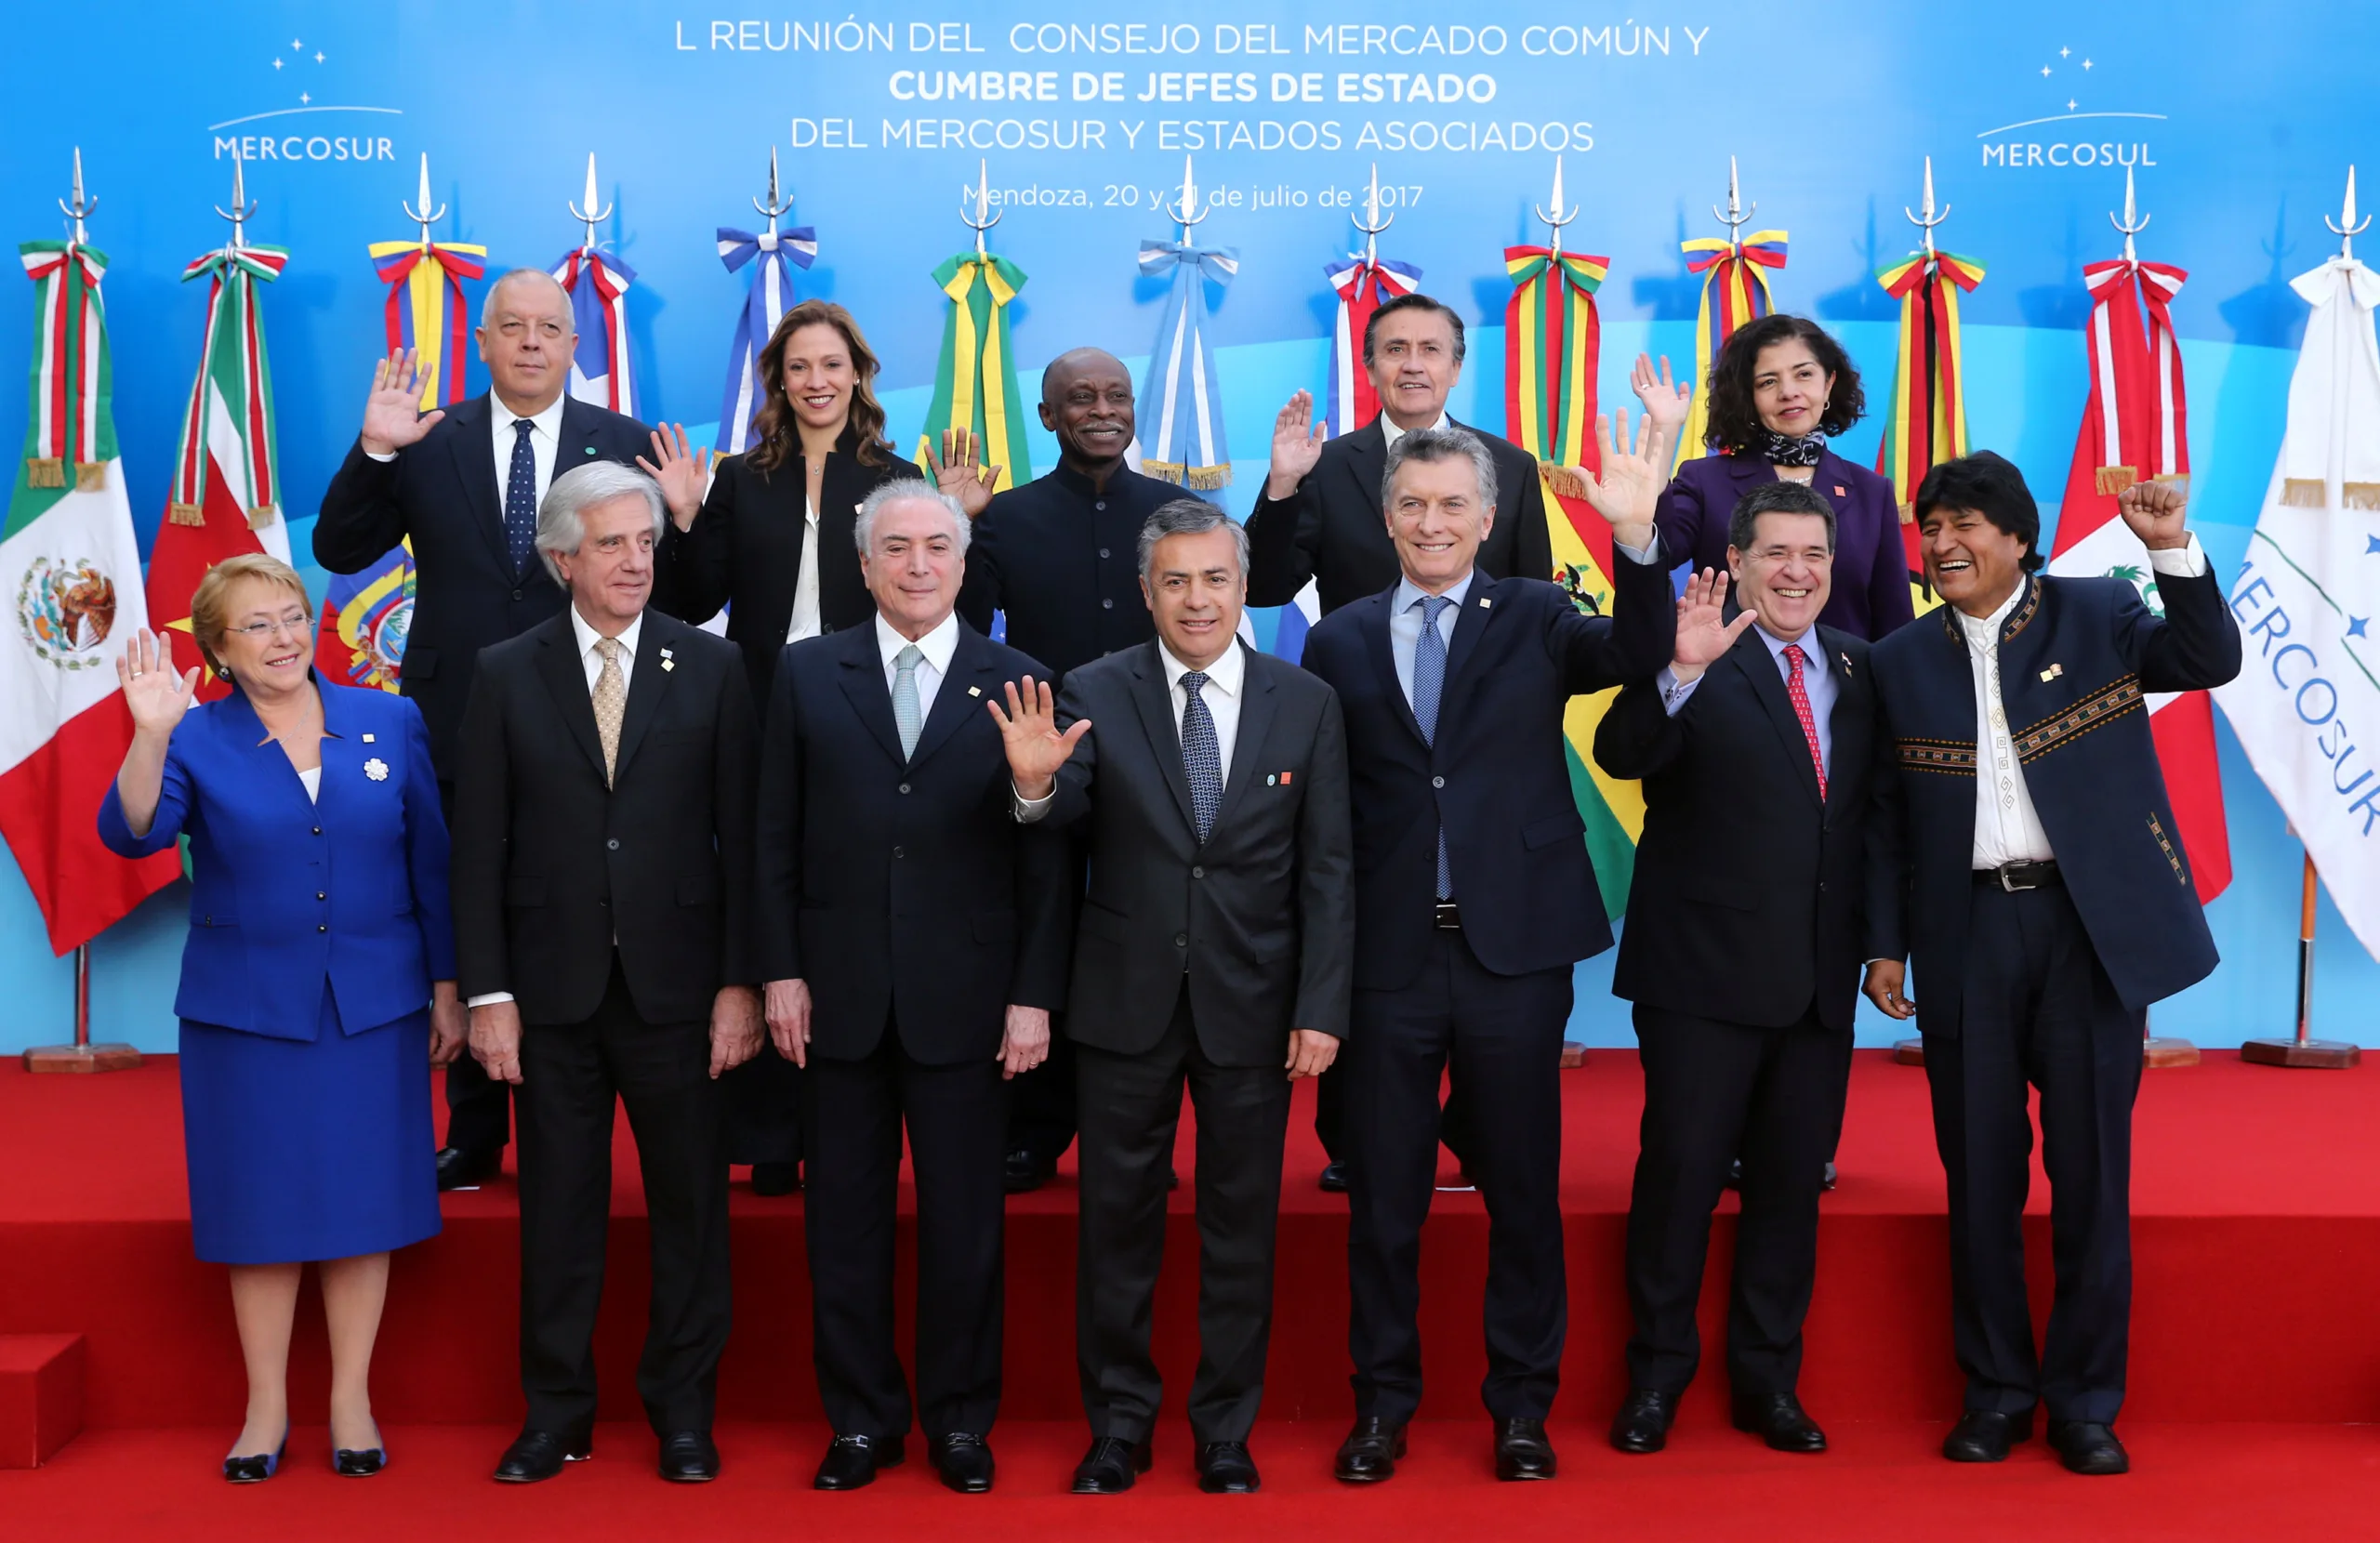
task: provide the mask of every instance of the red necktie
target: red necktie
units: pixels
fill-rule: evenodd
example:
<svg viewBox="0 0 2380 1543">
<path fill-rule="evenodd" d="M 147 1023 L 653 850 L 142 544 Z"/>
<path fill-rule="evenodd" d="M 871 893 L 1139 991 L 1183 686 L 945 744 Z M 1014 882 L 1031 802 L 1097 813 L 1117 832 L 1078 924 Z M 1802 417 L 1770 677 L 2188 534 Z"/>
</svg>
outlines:
<svg viewBox="0 0 2380 1543">
<path fill-rule="evenodd" d="M 1817 776 L 1818 791 L 1822 802 L 1826 795 L 1827 777 L 1813 712 L 1805 689 L 1804 679 L 1805 655 L 1798 644 L 1788 644 L 1783 653 L 1789 666 L 1788 692 L 1805 735 Z"/>
</svg>

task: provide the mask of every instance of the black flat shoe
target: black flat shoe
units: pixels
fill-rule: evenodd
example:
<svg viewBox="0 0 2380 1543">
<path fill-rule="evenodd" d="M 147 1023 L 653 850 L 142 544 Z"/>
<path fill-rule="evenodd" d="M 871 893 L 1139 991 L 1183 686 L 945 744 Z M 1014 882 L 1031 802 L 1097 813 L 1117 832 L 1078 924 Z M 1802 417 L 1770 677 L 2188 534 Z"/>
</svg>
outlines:
<svg viewBox="0 0 2380 1543">
<path fill-rule="evenodd" d="M 1364 1484 L 1383 1482 L 1394 1476 L 1395 1460 L 1407 1454 L 1407 1432 L 1405 1425 L 1392 1425 L 1379 1417 L 1359 1417 L 1338 1450 L 1334 1463 L 1334 1477 L 1344 1483 Z"/>
<path fill-rule="evenodd" d="M 677 1483 L 707 1483 L 718 1478 L 721 1464 L 718 1449 L 707 1432 L 681 1431 L 667 1437 L 661 1444 L 658 1456 L 658 1471 L 661 1478 Z"/>
<path fill-rule="evenodd" d="M 1967 1410 L 1943 1442 L 1943 1457 L 1955 1462 L 1993 1463 L 2004 1460 L 2013 1445 L 2030 1440 L 2034 1417 L 2030 1409 L 2016 1416 L 1995 1411 Z"/>
<path fill-rule="evenodd" d="M 560 1474 L 566 1463 L 588 1460 L 591 1456 L 591 1439 L 582 1438 L 573 1441 L 556 1433 L 525 1429 L 502 1456 L 493 1476 L 497 1483 L 526 1484 L 547 1481 Z"/>
<path fill-rule="evenodd" d="M 1148 1472 L 1153 1463 L 1153 1448 L 1150 1441 L 1134 1442 L 1116 1437 L 1095 1437 L 1073 1475 L 1071 1492 L 1079 1495 L 1112 1495 L 1124 1493 L 1132 1487 L 1137 1474 Z"/>
<path fill-rule="evenodd" d="M 1261 1478 L 1245 1442 L 1217 1442 L 1201 1444 L 1196 1457 L 1201 1492 L 1210 1494 L 1252 1494 L 1261 1490 Z"/>
<path fill-rule="evenodd" d="M 1348 1189 L 1347 1170 L 1343 1160 L 1332 1160 L 1326 1164 L 1318 1178 L 1318 1186 L 1322 1191 L 1331 1193 L 1345 1193 Z"/>
<path fill-rule="evenodd" d="M 1513 1418 L 1495 1421 L 1495 1461 L 1498 1479 L 1509 1482 L 1551 1479 L 1556 1475 L 1556 1459 L 1540 1418 Z"/>
<path fill-rule="evenodd" d="M 438 1151 L 435 1159 L 436 1185 L 440 1192 L 478 1186 L 501 1171 L 502 1148 L 485 1151 L 450 1146 Z"/>
<path fill-rule="evenodd" d="M 2128 1454 L 2110 1428 L 2105 1423 L 2053 1420 L 2049 1424 L 2047 1437 L 2066 1468 L 2076 1473 L 2090 1476 L 2109 1476 L 2129 1472 Z"/>
<path fill-rule="evenodd" d="M 838 1435 L 833 1439 L 816 1472 L 813 1486 L 820 1490 L 840 1491 L 860 1488 L 872 1483 L 880 1470 L 900 1466 L 906 1457 L 902 1438 L 884 1440 L 860 1435 Z"/>
<path fill-rule="evenodd" d="M 332 1453 L 331 1464 L 334 1473 L 341 1477 L 370 1477 L 380 1473 L 388 1464 L 385 1450 L 379 1446 L 362 1450 L 337 1449 Z"/>
<path fill-rule="evenodd" d="M 782 1196 L 795 1193 L 801 1188 L 801 1170 L 800 1162 L 772 1162 L 752 1164 L 751 1185 L 755 1194 L 766 1196 Z"/>
<path fill-rule="evenodd" d="M 284 1435 L 276 1450 L 269 1454 L 228 1457 L 222 1461 L 223 1479 L 231 1484 L 251 1484 L 266 1482 L 276 1474 L 285 1451 L 288 1431 L 285 1426 Z"/>
<path fill-rule="evenodd" d="M 1005 1192 L 1012 1194 L 1028 1193 L 1041 1187 L 1051 1176 L 1051 1166 L 1046 1165 L 1029 1149 L 1017 1149 L 1007 1154 L 1003 1162 L 1003 1185 Z"/>
<path fill-rule="evenodd" d="M 928 1457 L 945 1487 L 961 1494 L 985 1494 L 993 1488 L 996 1464 L 985 1436 L 965 1432 L 955 1432 L 928 1441 Z"/>
<path fill-rule="evenodd" d="M 1678 1410 L 1678 1395 L 1637 1388 L 1631 1392 L 1614 1418 L 1609 1436 L 1612 1446 L 1624 1453 L 1646 1455 L 1661 1452 Z"/>
<path fill-rule="evenodd" d="M 1760 1435 L 1771 1449 L 1792 1453 L 1823 1453 L 1828 1444 L 1822 1430 L 1810 1419 L 1792 1392 L 1771 1393 L 1733 1399 L 1732 1422 L 1737 1430 Z"/>
</svg>

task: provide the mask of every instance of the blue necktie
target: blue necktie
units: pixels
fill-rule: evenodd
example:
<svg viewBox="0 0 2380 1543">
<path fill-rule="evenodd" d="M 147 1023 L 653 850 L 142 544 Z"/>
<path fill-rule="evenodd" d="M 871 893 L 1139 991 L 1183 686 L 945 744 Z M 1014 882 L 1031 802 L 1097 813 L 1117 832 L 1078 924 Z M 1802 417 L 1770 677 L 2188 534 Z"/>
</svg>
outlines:
<svg viewBox="0 0 2380 1543">
<path fill-rule="evenodd" d="M 1223 786 L 1218 735 L 1211 714 L 1200 693 L 1210 678 L 1203 671 L 1188 671 L 1180 678 L 1186 698 L 1182 725 L 1182 741 L 1185 772 L 1191 793 L 1195 824 L 1202 844 L 1209 837 L 1219 814 Z"/>
<path fill-rule="evenodd" d="M 511 454 L 504 506 L 505 531 L 509 557 L 516 574 L 525 570 L 534 558 L 536 521 L 536 467 L 532 437 L 534 421 L 524 417 L 515 419 L 516 442 Z"/>
<path fill-rule="evenodd" d="M 1423 596 L 1414 603 L 1422 611 L 1422 623 L 1414 655 L 1412 706 L 1417 724 L 1426 743 L 1433 746 L 1446 666 L 1445 641 L 1439 626 L 1440 618 L 1455 602 L 1446 596 Z M 1445 902 L 1452 897 L 1451 875 L 1442 824 L 1437 837 L 1436 898 Z"/>
<path fill-rule="evenodd" d="M 895 658 L 895 677 L 892 689 L 892 702 L 905 761 L 912 758 L 921 731 L 922 719 L 916 673 L 923 656 L 917 644 L 909 644 L 900 650 Z"/>
</svg>

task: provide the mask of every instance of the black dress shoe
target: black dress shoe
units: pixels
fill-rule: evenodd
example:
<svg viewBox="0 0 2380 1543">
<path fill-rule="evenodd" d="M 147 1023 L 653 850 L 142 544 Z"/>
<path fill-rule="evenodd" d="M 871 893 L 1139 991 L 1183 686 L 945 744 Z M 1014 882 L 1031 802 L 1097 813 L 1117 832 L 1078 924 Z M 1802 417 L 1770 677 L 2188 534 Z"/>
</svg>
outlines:
<svg viewBox="0 0 2380 1543">
<path fill-rule="evenodd" d="M 1497 1477 L 1503 1481 L 1552 1479 L 1556 1473 L 1555 1457 L 1540 1418 L 1513 1418 L 1495 1421 L 1495 1456 Z"/>
<path fill-rule="evenodd" d="M 2129 1472 L 2128 1455 L 2109 1425 L 2096 1422 L 2051 1421 L 2048 1428 L 2048 1442 L 2057 1452 L 2064 1466 L 2075 1473 L 2093 1476 L 2115 1475 Z"/>
<path fill-rule="evenodd" d="M 838 1491 L 860 1488 L 873 1483 L 879 1470 L 898 1467 L 905 1459 L 904 1443 L 899 1437 L 886 1440 L 859 1435 L 838 1435 L 833 1439 L 816 1472 L 813 1486 L 821 1490 Z"/>
<path fill-rule="evenodd" d="M 1637 1388 L 1632 1391 L 1616 1415 L 1610 1431 L 1610 1444 L 1620 1452 L 1643 1455 L 1661 1452 L 1678 1410 L 1678 1395 Z"/>
<path fill-rule="evenodd" d="M 1736 1429 L 1762 1436 L 1767 1445 L 1774 1450 L 1795 1453 L 1823 1453 L 1828 1446 L 1824 1432 L 1810 1419 L 1792 1392 L 1777 1392 L 1764 1395 L 1738 1396 L 1733 1400 L 1732 1421 Z"/>
<path fill-rule="evenodd" d="M 385 1448 L 375 1447 L 362 1450 L 336 1449 L 332 1455 L 332 1468 L 336 1475 L 343 1477 L 366 1477 L 377 1475 L 387 1465 Z"/>
<path fill-rule="evenodd" d="M 663 1479 L 680 1483 L 707 1483 L 717 1478 L 720 1470 L 720 1456 L 714 1442 L 707 1432 L 681 1431 L 668 1437 L 661 1443 L 658 1458 L 658 1473 Z"/>
<path fill-rule="evenodd" d="M 800 1163 L 794 1161 L 752 1164 L 751 1182 L 754 1193 L 765 1196 L 784 1196 L 801 1189 Z"/>
<path fill-rule="evenodd" d="M 1363 1484 L 1383 1482 L 1394 1475 L 1395 1460 L 1407 1453 L 1407 1427 L 1391 1424 L 1381 1417 L 1364 1416 L 1357 1418 L 1353 1428 L 1338 1450 L 1334 1465 L 1334 1477 L 1345 1483 Z"/>
<path fill-rule="evenodd" d="M 1111 1495 L 1124 1493 L 1132 1487 L 1136 1475 L 1149 1470 L 1154 1457 L 1149 1441 L 1132 1442 L 1119 1437 L 1094 1437 L 1084 1457 L 1078 1464 L 1072 1480 L 1072 1493 L 1079 1495 Z"/>
<path fill-rule="evenodd" d="M 450 1146 L 440 1150 L 435 1156 L 436 1187 L 441 1192 L 479 1185 L 501 1170 L 502 1148 L 485 1151 Z"/>
<path fill-rule="evenodd" d="M 929 1440 L 929 1458 L 945 1486 L 959 1494 L 989 1493 L 994 1484 L 995 1459 L 984 1436 L 961 1431 Z"/>
<path fill-rule="evenodd" d="M 1994 1411 L 1966 1410 L 1943 1443 L 1943 1456 L 1951 1461 L 1976 1463 L 2004 1461 L 2013 1444 L 2026 1442 L 2032 1435 L 2033 1416 L 2030 1410 L 2014 1415 Z"/>
<path fill-rule="evenodd" d="M 1332 1193 L 1345 1193 L 1348 1188 L 1346 1167 L 1343 1160 L 1334 1160 L 1327 1162 L 1318 1178 L 1319 1188 L 1323 1191 Z"/>
<path fill-rule="evenodd" d="M 562 1472 L 566 1462 L 584 1461 L 591 1457 L 591 1441 L 583 1437 L 575 1441 L 552 1432 L 525 1429 L 502 1456 L 493 1476 L 498 1483 L 527 1484 L 549 1480 Z"/>
<path fill-rule="evenodd" d="M 1051 1176 L 1051 1165 L 1045 1165 L 1038 1156 L 1029 1150 L 1018 1149 L 1006 1154 L 1003 1165 L 1003 1185 L 1007 1194 L 1027 1193 L 1040 1188 Z"/>
<path fill-rule="evenodd" d="M 284 1433 L 277 1448 L 272 1453 L 227 1457 L 222 1462 L 222 1475 L 227 1482 L 234 1484 L 253 1484 L 267 1481 L 276 1474 L 285 1453 L 287 1430 L 284 1425 Z"/>
<path fill-rule="evenodd" d="M 1253 1494 L 1261 1489 L 1261 1478 L 1245 1442 L 1201 1443 L 1197 1451 L 1196 1459 L 1201 1491 L 1210 1494 Z"/>
</svg>

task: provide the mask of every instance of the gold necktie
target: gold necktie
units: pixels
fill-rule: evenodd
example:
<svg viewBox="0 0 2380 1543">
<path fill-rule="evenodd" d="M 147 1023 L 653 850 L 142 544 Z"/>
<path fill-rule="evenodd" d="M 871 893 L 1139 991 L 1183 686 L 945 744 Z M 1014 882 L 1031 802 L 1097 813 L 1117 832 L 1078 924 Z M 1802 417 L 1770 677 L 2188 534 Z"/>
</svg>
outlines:
<svg viewBox="0 0 2380 1543">
<path fill-rule="evenodd" d="M 607 786 L 611 785 L 615 771 L 626 704 L 626 683 L 619 661 L 623 647 L 616 639 L 602 638 L 594 644 L 602 661 L 592 692 L 592 704 L 606 771 Z"/>
</svg>

